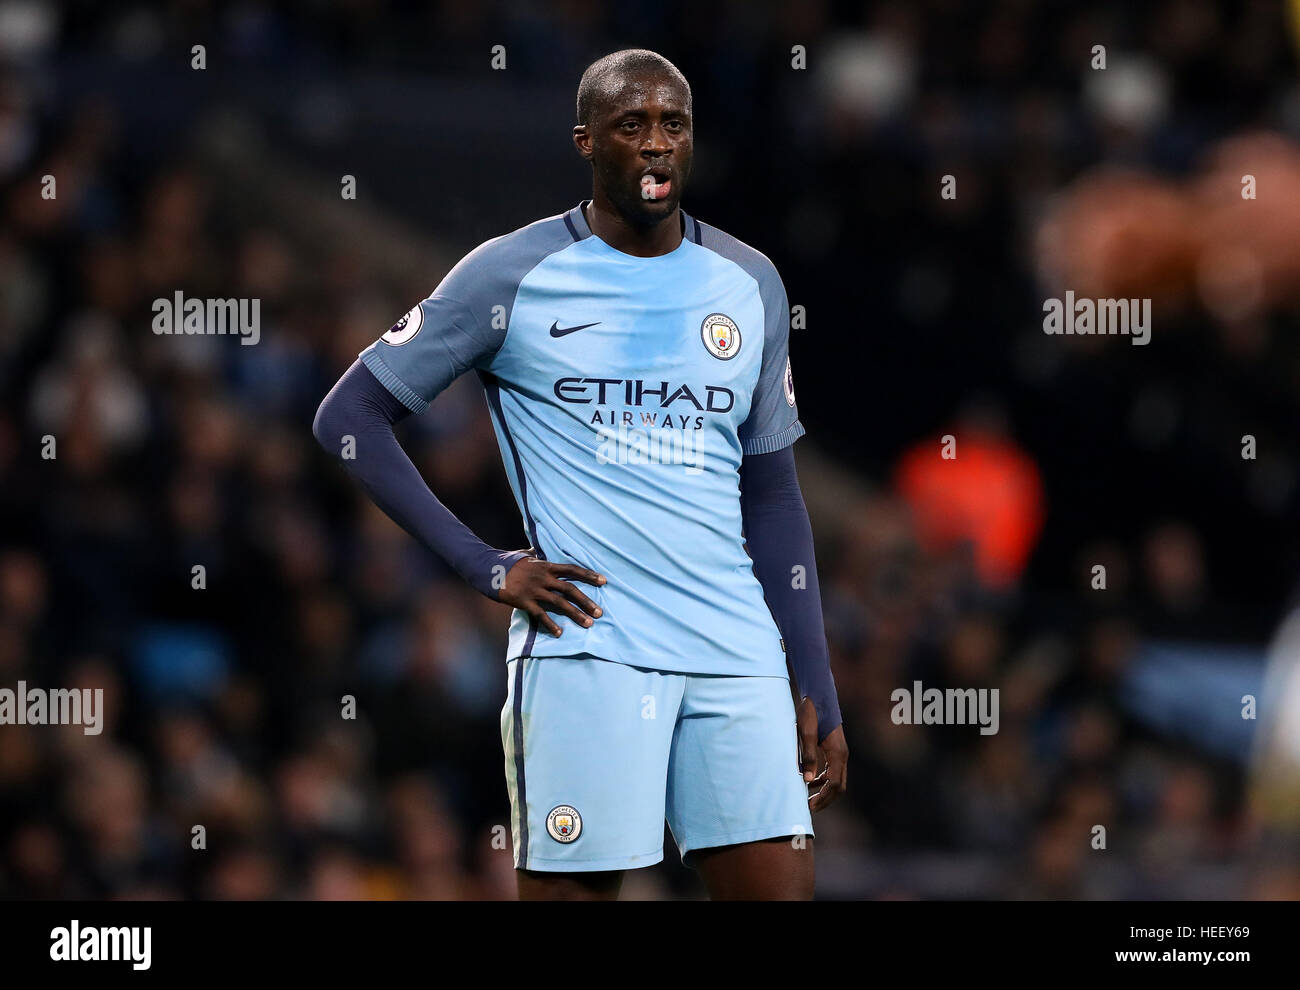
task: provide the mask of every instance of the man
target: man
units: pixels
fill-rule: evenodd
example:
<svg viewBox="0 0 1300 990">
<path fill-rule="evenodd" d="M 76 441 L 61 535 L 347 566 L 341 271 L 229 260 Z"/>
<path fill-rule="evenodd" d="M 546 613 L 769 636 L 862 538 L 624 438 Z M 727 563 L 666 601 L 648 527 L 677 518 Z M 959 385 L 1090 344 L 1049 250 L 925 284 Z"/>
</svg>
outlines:
<svg viewBox="0 0 1300 990">
<path fill-rule="evenodd" d="M 349 369 L 320 407 L 313 432 L 336 456 L 350 434 L 356 456 L 343 462 L 384 510 L 488 597 L 513 605 L 502 727 L 519 893 L 522 898 L 617 898 L 624 871 L 660 861 L 665 817 L 685 863 L 698 868 L 712 898 L 809 899 L 813 893 L 812 811 L 831 803 L 845 788 L 847 751 L 827 655 L 811 532 L 789 446 L 802 434 L 787 355 L 789 318 L 785 288 L 768 258 L 678 208 L 692 166 L 691 92 L 677 67 L 653 52 L 627 49 L 590 65 L 579 86 L 574 144 L 593 169 L 593 199 L 478 246 Z M 454 378 L 473 367 L 479 373 L 531 549 L 506 553 L 484 545 L 435 498 L 393 438 L 392 423 L 425 407 Z M 786 657 L 801 699 L 796 719 Z"/>
</svg>

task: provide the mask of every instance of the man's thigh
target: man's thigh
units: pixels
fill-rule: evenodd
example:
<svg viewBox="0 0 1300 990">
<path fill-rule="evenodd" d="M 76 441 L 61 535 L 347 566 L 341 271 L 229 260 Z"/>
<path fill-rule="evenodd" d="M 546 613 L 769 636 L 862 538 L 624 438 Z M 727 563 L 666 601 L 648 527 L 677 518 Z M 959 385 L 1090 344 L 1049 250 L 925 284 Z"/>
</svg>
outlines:
<svg viewBox="0 0 1300 990">
<path fill-rule="evenodd" d="M 518 869 L 516 873 L 518 894 L 520 901 L 577 901 L 618 900 L 624 875 L 623 871 L 595 872 L 543 872 Z"/>
<path fill-rule="evenodd" d="M 704 858 L 692 852 L 753 844 L 755 849 L 708 855 L 714 873 L 744 871 L 752 865 L 796 878 L 806 872 L 810 875 L 812 826 L 806 787 L 798 765 L 797 725 L 788 682 L 783 678 L 688 675 L 670 756 L 666 813 L 670 829 L 687 865 L 699 867 Z M 796 882 L 781 896 L 802 896 Z M 710 875 L 700 866 L 707 884 Z M 783 839 L 784 844 L 764 840 Z"/>
<path fill-rule="evenodd" d="M 520 894 L 547 883 L 541 874 L 609 873 L 651 865 L 661 860 L 667 771 L 674 724 L 684 684 L 683 676 L 647 670 L 592 658 L 526 658 L 508 662 L 508 693 L 501 720 L 516 867 L 536 876 L 520 880 Z M 583 889 L 609 889 L 610 883 L 596 876 L 571 883 L 578 897 Z"/>
<path fill-rule="evenodd" d="M 692 861 L 700 874 L 711 900 L 811 900 L 814 893 L 814 853 L 812 840 L 798 837 L 781 837 L 722 847 L 699 849 L 692 854 Z"/>
</svg>

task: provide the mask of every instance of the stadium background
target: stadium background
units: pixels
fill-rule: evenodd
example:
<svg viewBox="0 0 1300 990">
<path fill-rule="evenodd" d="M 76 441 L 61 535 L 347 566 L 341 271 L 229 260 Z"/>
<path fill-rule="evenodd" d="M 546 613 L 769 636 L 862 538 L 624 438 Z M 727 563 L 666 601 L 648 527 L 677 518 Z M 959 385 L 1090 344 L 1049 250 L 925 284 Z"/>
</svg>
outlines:
<svg viewBox="0 0 1300 990">
<path fill-rule="evenodd" d="M 1300 897 L 1296 752 L 1298 700 L 1283 701 L 1296 653 L 1281 640 L 1265 690 L 1269 647 L 1296 584 L 1300 91 L 1288 12 L 1278 3 L 627 2 L 47 4 L 5 0 L 0 14 L 0 685 L 103 686 L 110 705 L 105 730 L 0 726 L 0 896 L 15 898 L 486 898 L 514 896 L 510 852 L 492 847 L 493 826 L 509 824 L 499 735 L 506 609 L 477 597 L 382 516 L 311 440 L 312 413 L 340 372 L 476 243 L 577 203 L 591 183 L 569 140 L 577 78 L 588 61 L 618 47 L 650 46 L 677 62 L 694 86 L 698 166 L 683 206 L 769 254 L 808 320 L 790 344 L 806 438 L 795 448 L 817 538 L 829 637 L 851 753 L 849 794 L 816 822 L 822 897 L 1026 898 Z M 476 382 L 461 381 L 401 436 L 435 491 L 489 543 L 517 547 L 523 539 Z M 1152 342 L 1044 335 L 1042 302 L 1064 290 L 1154 300 Z M 889 693 L 913 684 L 1001 688 L 1001 731 L 892 724 Z M 151 333 L 151 302 L 174 294 L 261 299 L 261 342 Z M 626 897 L 702 897 L 669 843 L 664 865 L 629 875 Z M 1260 697 L 1264 722 L 1240 718 L 1246 694 Z M 957 461 L 937 457 L 943 433 L 957 437 Z M 339 718 L 342 695 L 358 697 L 359 719 Z M 191 825 L 207 826 L 207 850 L 190 849 Z M 1258 200 L 1241 199 L 1245 173 L 1257 176 Z M 792 69 L 792 45 L 807 46 L 807 69 Z M 191 589 L 192 565 L 206 566 L 207 589 Z M 1106 851 L 1089 847 L 1096 824 L 1107 826 Z M 340 197 L 341 176 L 356 177 L 357 199 Z M 193 44 L 206 45 L 206 69 L 191 69 Z M 57 177 L 57 199 L 41 198 L 43 175 Z"/>
</svg>

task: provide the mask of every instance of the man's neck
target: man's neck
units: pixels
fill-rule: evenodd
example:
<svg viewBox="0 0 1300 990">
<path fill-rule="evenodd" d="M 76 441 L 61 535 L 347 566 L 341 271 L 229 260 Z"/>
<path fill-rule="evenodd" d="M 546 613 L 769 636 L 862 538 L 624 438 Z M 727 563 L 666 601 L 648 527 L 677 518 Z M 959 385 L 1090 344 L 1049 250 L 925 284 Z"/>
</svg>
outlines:
<svg viewBox="0 0 1300 990">
<path fill-rule="evenodd" d="M 679 246 L 683 238 L 680 208 L 654 225 L 647 227 L 639 227 L 631 225 L 611 207 L 601 204 L 599 198 L 594 198 L 585 209 L 585 217 L 592 232 L 608 245 L 624 253 L 638 257 L 654 257 L 669 253 Z"/>
</svg>

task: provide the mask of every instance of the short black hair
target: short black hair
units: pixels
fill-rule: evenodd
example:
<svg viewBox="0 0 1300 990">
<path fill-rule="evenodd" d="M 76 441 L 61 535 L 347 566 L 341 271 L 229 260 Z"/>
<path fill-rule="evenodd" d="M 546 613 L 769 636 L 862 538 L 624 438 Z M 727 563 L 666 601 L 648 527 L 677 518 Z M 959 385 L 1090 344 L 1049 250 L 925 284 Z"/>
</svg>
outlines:
<svg viewBox="0 0 1300 990">
<path fill-rule="evenodd" d="M 691 104 L 691 90 L 686 78 L 674 64 L 658 53 L 644 49 L 625 49 L 608 54 L 589 65 L 583 74 L 578 88 L 576 104 L 577 122 L 582 125 L 587 125 L 602 99 L 606 98 L 625 77 L 656 72 L 666 74 L 680 83 L 686 92 L 688 112 Z"/>
</svg>

